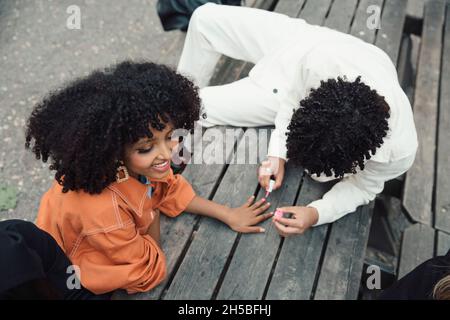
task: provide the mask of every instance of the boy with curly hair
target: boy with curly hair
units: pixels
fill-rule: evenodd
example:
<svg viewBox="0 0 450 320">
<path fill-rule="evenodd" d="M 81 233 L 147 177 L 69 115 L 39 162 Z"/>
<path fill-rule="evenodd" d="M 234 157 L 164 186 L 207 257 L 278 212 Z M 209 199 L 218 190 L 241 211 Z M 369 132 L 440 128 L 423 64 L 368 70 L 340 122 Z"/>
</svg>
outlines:
<svg viewBox="0 0 450 320">
<path fill-rule="evenodd" d="M 275 176 L 275 189 L 282 185 L 287 159 L 302 167 L 317 181 L 340 179 L 323 197 L 303 207 L 285 207 L 279 209 L 292 213 L 294 220 L 274 216 L 274 224 L 282 236 L 302 233 L 310 227 L 333 222 L 372 200 L 382 191 L 385 182 L 401 175 L 413 165 L 418 143 L 410 102 L 400 86 L 395 66 L 382 50 L 355 37 L 324 27 L 311 25 L 302 20 L 259 9 L 206 4 L 196 9 L 192 16 L 177 71 L 191 77 L 198 84 L 204 109 L 200 121 L 203 126 L 228 125 L 247 127 L 275 125 L 269 145 L 268 160 L 263 162 L 259 175 L 259 182 L 263 188 L 268 188 L 270 176 Z M 207 86 L 216 64 L 221 54 L 255 64 L 248 77 L 222 86 Z"/>
<path fill-rule="evenodd" d="M 264 232 L 262 228 L 255 225 L 269 218 L 271 214 L 262 214 L 271 205 L 260 200 L 253 204 L 253 196 L 242 207 L 232 208 L 198 197 L 189 183 L 181 175 L 174 175 L 170 167 L 173 149 L 179 141 L 171 136 L 174 129 L 193 129 L 194 123 L 199 118 L 200 102 L 197 89 L 191 81 L 165 66 L 151 63 L 135 63 L 127 61 L 103 71 L 96 71 L 87 77 L 76 80 L 64 88 L 49 94 L 33 111 L 28 121 L 26 136 L 26 147 L 31 148 L 36 157 L 45 162 L 51 160 L 51 169 L 56 171 L 54 184 L 42 197 L 36 224 L 52 236 L 74 265 L 79 266 L 81 285 L 96 294 L 108 293 L 117 289 L 125 289 L 130 293 L 148 291 L 160 283 L 166 276 L 166 260 L 159 244 L 160 232 L 159 211 L 173 218 L 184 211 L 218 219 L 234 230 L 240 232 Z"/>
</svg>

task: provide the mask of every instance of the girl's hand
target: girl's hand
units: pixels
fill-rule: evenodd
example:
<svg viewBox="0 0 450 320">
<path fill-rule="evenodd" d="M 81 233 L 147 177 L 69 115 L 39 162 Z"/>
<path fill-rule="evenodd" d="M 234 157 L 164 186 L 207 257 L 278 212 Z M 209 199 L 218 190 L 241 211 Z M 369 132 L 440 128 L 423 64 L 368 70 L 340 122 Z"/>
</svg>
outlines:
<svg viewBox="0 0 450 320">
<path fill-rule="evenodd" d="M 317 209 L 311 207 L 307 207 L 295 206 L 293 207 L 284 207 L 279 209 L 285 212 L 293 214 L 291 218 L 273 217 L 273 222 L 278 232 L 281 236 L 286 237 L 297 234 L 302 234 L 309 228 L 317 223 L 319 216 Z"/>
<path fill-rule="evenodd" d="M 253 204 L 255 196 L 251 196 L 245 204 L 237 208 L 230 208 L 227 214 L 227 218 L 224 222 L 232 229 L 237 232 L 246 233 L 260 233 L 265 231 L 265 229 L 257 226 L 254 226 L 266 220 L 272 216 L 272 213 L 261 214 L 265 211 L 270 207 L 270 203 L 266 203 L 264 198 Z"/>
</svg>

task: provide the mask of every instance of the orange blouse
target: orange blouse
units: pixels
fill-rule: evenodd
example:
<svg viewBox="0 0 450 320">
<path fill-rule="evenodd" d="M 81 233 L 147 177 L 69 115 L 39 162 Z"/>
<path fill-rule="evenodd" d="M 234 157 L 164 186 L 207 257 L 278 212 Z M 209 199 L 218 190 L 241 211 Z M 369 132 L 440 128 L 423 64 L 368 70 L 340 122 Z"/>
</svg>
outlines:
<svg viewBox="0 0 450 320">
<path fill-rule="evenodd" d="M 153 210 L 157 209 L 172 218 L 184 211 L 195 195 L 191 186 L 181 175 L 174 175 L 171 170 L 167 178 L 151 181 L 154 186 L 150 199 L 147 194 L 147 186 L 131 177 L 125 182 L 113 183 L 96 196 L 82 191 L 71 191 L 62 194 L 62 187 L 55 181 L 52 186 L 42 197 L 36 223 L 39 227 L 52 235 L 74 265 L 80 268 L 80 279 L 83 286 L 97 294 L 105 293 L 118 289 L 125 289 L 130 293 L 148 291 L 160 283 L 166 276 L 166 263 L 164 254 L 156 242 L 146 233 L 153 220 Z"/>
</svg>

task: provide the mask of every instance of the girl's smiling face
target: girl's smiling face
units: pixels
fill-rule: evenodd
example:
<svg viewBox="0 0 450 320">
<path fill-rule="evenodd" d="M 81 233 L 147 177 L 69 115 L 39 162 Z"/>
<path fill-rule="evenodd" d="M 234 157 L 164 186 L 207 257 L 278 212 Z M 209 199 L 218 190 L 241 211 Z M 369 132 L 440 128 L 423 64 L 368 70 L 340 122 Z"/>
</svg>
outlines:
<svg viewBox="0 0 450 320">
<path fill-rule="evenodd" d="M 160 131 L 150 128 L 153 135 L 153 138 L 143 138 L 134 144 L 126 148 L 124 163 L 127 168 L 130 175 L 136 178 L 140 175 L 147 176 L 145 177 L 158 179 L 166 177 L 169 173 L 173 148 L 178 144 L 178 140 L 172 140 L 172 133 L 174 129 L 172 124 L 166 122 L 164 130 Z"/>
</svg>

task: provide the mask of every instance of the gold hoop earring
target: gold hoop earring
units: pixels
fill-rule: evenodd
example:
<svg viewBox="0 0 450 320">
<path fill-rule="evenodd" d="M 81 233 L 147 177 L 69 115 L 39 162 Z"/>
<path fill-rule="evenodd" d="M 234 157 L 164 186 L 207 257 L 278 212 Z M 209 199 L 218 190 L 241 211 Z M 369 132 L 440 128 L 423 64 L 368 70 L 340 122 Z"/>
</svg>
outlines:
<svg viewBox="0 0 450 320">
<path fill-rule="evenodd" d="M 129 178 L 129 174 L 127 169 L 126 166 L 122 165 L 117 168 L 116 177 L 116 182 L 119 183 L 127 181 Z"/>
</svg>

